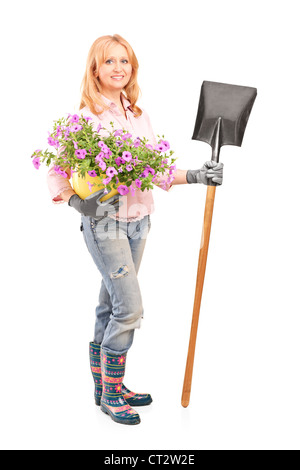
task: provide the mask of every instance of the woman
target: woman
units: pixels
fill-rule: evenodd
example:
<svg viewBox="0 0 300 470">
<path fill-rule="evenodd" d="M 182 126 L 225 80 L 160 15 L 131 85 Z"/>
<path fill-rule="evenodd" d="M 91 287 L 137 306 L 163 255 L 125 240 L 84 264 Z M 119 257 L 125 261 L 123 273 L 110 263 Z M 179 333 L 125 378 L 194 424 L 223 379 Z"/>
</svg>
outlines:
<svg viewBox="0 0 300 470">
<path fill-rule="evenodd" d="M 67 180 L 50 169 L 48 176 L 48 183 L 53 202 L 66 202 L 81 213 L 82 219 L 81 229 L 88 249 L 102 276 L 102 282 L 96 314 L 96 320 L 94 340 L 90 345 L 91 368 L 95 383 L 95 403 L 116 422 L 124 424 L 136 424 L 140 422 L 140 416 L 131 406 L 145 406 L 152 402 L 151 395 L 134 393 L 127 389 L 123 383 L 125 370 L 126 354 L 132 344 L 135 329 L 140 327 L 143 310 L 142 300 L 137 276 L 150 226 L 150 216 L 154 209 L 152 192 L 136 190 L 134 195 L 130 193 L 123 197 L 115 196 L 105 203 L 100 203 L 103 189 L 83 200 L 75 193 Z M 136 105 L 139 94 L 139 88 L 137 83 L 138 61 L 130 45 L 119 35 L 101 37 L 95 41 L 90 50 L 82 86 L 81 114 L 89 116 L 101 135 L 106 134 L 103 128 L 110 129 L 110 122 L 114 123 L 114 129 L 124 128 L 135 137 L 146 137 L 152 146 L 157 144 L 147 113 Z M 201 183 L 208 184 L 209 179 L 221 185 L 223 174 L 223 165 L 208 161 L 200 170 L 177 170 L 172 185 L 191 183 Z M 162 177 L 160 183 L 162 188 L 168 191 L 171 186 Z"/>
</svg>

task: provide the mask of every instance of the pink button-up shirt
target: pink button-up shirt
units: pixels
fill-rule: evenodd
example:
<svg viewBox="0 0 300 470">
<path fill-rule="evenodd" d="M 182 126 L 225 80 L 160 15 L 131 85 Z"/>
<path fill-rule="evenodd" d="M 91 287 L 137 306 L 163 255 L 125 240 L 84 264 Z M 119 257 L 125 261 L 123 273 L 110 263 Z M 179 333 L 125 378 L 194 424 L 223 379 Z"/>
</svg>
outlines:
<svg viewBox="0 0 300 470">
<path fill-rule="evenodd" d="M 134 138 L 141 137 L 146 137 L 151 145 L 155 146 L 157 143 L 150 121 L 148 114 L 143 110 L 142 115 L 138 117 L 135 116 L 131 109 L 129 101 L 122 97 L 123 104 L 126 114 L 126 119 L 117 106 L 117 105 L 102 95 L 101 96 L 102 100 L 110 107 L 101 114 L 95 116 L 88 107 L 82 108 L 78 114 L 91 117 L 95 130 L 101 122 L 103 128 L 111 130 L 110 122 L 114 123 L 114 129 L 126 129 Z M 133 185 L 135 189 L 134 195 L 130 191 L 126 196 L 122 196 L 122 205 L 116 217 L 120 220 L 138 220 L 154 212 L 154 205 L 153 196 L 151 190 L 142 191 Z M 63 191 L 72 188 L 69 180 L 58 174 L 54 171 L 53 167 L 50 167 L 47 179 L 50 194 L 54 203 L 59 203 L 63 202 L 60 195 Z M 161 188 L 168 191 L 172 185 L 166 182 L 167 178 L 161 177 L 158 181 Z M 104 137 L 108 134 L 104 129 L 100 129 L 99 134 Z"/>
</svg>

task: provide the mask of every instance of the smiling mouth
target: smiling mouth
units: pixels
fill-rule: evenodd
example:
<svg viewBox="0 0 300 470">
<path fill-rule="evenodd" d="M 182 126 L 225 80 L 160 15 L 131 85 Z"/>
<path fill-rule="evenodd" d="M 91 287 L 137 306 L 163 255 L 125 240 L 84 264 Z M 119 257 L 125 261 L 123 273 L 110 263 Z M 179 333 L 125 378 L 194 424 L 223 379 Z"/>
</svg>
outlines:
<svg viewBox="0 0 300 470">
<path fill-rule="evenodd" d="M 112 79 L 117 80 L 121 80 L 125 77 L 123 76 L 111 76 Z"/>
</svg>

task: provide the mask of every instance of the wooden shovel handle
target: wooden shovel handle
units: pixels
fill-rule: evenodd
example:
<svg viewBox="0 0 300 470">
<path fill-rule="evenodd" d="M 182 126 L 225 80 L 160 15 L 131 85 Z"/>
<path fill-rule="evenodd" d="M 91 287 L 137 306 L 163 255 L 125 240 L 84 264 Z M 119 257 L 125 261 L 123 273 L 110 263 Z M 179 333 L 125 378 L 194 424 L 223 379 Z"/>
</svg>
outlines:
<svg viewBox="0 0 300 470">
<path fill-rule="evenodd" d="M 197 277 L 195 295 L 189 345 L 182 395 L 181 403 L 183 407 L 187 407 L 189 405 L 192 381 L 194 359 L 200 310 L 206 266 L 210 235 L 213 212 L 216 186 L 208 186 L 207 190 L 202 237 L 198 265 Z"/>
</svg>

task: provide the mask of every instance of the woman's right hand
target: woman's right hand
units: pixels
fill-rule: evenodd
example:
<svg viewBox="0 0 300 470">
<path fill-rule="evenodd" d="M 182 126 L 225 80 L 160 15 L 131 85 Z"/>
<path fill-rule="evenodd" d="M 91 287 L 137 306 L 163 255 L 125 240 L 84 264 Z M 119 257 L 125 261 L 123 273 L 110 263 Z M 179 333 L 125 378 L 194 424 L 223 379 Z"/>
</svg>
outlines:
<svg viewBox="0 0 300 470">
<path fill-rule="evenodd" d="M 106 217 L 110 214 L 116 214 L 122 204 L 119 194 L 113 197 L 102 203 L 101 204 L 100 199 L 105 195 L 105 191 L 106 190 L 102 189 L 92 194 L 83 200 L 76 193 L 72 194 L 68 201 L 68 205 L 72 207 L 82 214 L 82 215 L 91 217 L 97 220 L 101 220 Z"/>
</svg>

